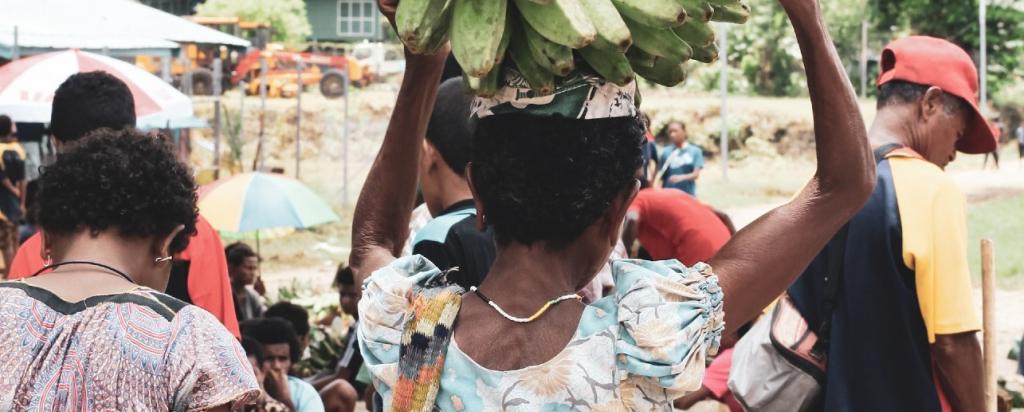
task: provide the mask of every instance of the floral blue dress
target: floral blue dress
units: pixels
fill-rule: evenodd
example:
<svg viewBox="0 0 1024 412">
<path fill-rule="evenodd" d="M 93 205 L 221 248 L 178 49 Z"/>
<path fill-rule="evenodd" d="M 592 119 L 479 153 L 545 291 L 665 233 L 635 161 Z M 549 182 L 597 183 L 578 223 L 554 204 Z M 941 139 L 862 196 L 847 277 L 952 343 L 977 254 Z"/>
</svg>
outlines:
<svg viewBox="0 0 1024 412">
<path fill-rule="evenodd" d="M 453 339 L 448 348 L 436 404 L 437 411 L 633 411 L 672 410 L 672 400 L 700 387 L 706 356 L 716 353 L 723 328 L 722 292 L 709 266 L 701 263 L 689 269 L 677 261 L 658 262 L 623 260 L 612 264 L 617 292 L 592 304 L 585 309 L 576 332 L 564 350 L 546 363 L 517 370 L 495 371 L 480 366 L 465 354 Z M 376 272 L 366 281 L 360 307 L 359 339 L 365 362 L 384 401 L 384 410 L 390 410 L 391 391 L 398 379 L 399 349 L 405 322 L 411 318 L 410 301 L 413 288 L 443 274 L 422 256 L 411 256 L 398 260 Z"/>
</svg>

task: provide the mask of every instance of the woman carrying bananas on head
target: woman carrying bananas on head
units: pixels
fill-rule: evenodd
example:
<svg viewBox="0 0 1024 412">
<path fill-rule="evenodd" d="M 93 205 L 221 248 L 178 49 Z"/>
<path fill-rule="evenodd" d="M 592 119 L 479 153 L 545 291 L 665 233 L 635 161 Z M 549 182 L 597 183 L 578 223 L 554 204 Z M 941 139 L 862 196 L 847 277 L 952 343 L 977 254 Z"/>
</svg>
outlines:
<svg viewBox="0 0 1024 412">
<path fill-rule="evenodd" d="M 765 215 L 736 235 L 710 262 L 687 268 L 677 262 L 620 261 L 613 264 L 617 290 L 614 295 L 585 306 L 576 294 L 603 266 L 617 240 L 624 215 L 639 186 L 635 176 L 641 162 L 642 126 L 637 117 L 635 81 L 620 86 L 589 74 L 572 74 L 558 81 L 553 95 L 538 97 L 515 71 L 507 70 L 498 90 L 476 101 L 473 113 L 478 119 L 471 161 L 467 171 L 475 197 L 479 225 L 493 228 L 497 245 L 497 258 L 481 286 L 465 292 L 447 284 L 443 274 L 421 256 L 396 259 L 405 238 L 416 185 L 420 148 L 448 47 L 443 44 L 435 55 L 407 54 L 407 68 L 387 133 L 355 209 L 351 263 L 364 287 L 359 335 L 362 351 L 381 396 L 381 409 L 402 411 L 557 410 L 672 410 L 672 400 L 700 386 L 705 356 L 716 353 L 722 334 L 730 336 L 780 294 L 868 197 L 874 180 L 871 154 L 853 91 L 835 52 L 815 0 L 779 0 L 793 23 L 804 58 L 816 129 L 817 174 L 795 199 Z M 381 0 L 381 10 L 392 19 L 396 5 L 393 0 Z"/>
</svg>

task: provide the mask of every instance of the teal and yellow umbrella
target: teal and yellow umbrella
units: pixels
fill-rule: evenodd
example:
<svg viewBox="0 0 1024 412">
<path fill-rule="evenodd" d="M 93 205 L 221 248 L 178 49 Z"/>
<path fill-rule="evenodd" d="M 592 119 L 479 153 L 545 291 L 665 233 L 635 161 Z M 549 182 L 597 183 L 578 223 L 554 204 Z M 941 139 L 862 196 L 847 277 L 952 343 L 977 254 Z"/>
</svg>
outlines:
<svg viewBox="0 0 1024 412">
<path fill-rule="evenodd" d="M 301 182 L 283 175 L 251 172 L 216 181 L 201 188 L 198 206 L 201 212 L 214 228 L 221 231 L 244 232 L 283 228 L 306 228 L 339 220 L 339 218 L 326 202 Z"/>
</svg>

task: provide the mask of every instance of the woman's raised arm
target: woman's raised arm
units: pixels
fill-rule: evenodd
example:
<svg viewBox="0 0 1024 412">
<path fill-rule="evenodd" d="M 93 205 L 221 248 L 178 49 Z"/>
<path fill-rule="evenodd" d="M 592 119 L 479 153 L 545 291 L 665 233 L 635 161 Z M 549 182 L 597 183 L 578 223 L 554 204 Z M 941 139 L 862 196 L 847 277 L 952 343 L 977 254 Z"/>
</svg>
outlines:
<svg viewBox="0 0 1024 412">
<path fill-rule="evenodd" d="M 718 275 L 725 294 L 725 315 L 727 335 L 758 315 L 761 310 L 785 290 L 836 233 L 866 202 L 874 187 L 875 169 L 865 127 L 853 89 L 826 29 L 817 0 L 780 0 L 793 25 L 803 57 L 812 105 L 816 143 L 817 172 L 805 189 L 789 203 L 769 212 L 738 233 L 710 262 Z"/>
</svg>

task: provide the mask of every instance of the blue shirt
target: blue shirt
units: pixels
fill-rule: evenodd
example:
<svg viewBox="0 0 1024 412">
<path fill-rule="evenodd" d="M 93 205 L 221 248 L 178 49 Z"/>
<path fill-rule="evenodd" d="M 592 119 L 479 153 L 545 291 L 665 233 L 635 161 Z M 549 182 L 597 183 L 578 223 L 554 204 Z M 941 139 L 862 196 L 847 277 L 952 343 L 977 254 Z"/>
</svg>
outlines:
<svg viewBox="0 0 1024 412">
<path fill-rule="evenodd" d="M 696 196 L 696 184 L 695 180 L 691 180 L 677 183 L 670 183 L 669 179 L 673 176 L 685 175 L 692 173 L 697 169 L 703 168 L 704 164 L 703 151 L 697 146 L 686 142 L 682 147 L 670 146 L 663 151 L 658 161 L 658 166 L 659 174 L 662 174 L 663 187 L 681 190 L 693 196 Z"/>
<path fill-rule="evenodd" d="M 318 393 L 314 387 L 301 379 L 294 377 L 288 376 L 288 384 L 290 393 L 296 412 L 324 412 L 325 409 Z"/>
</svg>

